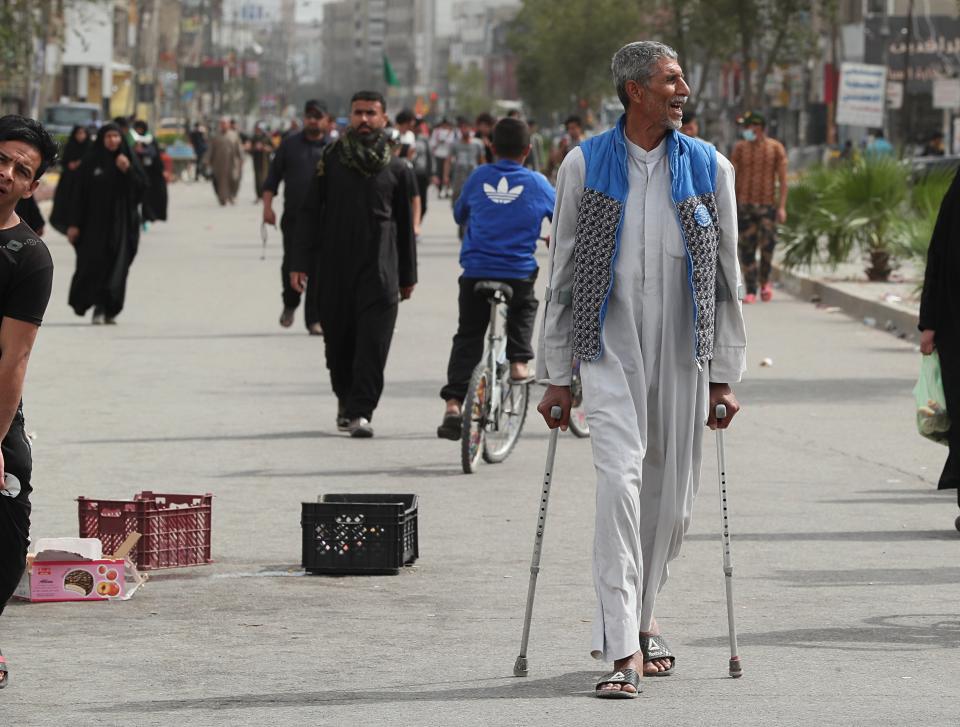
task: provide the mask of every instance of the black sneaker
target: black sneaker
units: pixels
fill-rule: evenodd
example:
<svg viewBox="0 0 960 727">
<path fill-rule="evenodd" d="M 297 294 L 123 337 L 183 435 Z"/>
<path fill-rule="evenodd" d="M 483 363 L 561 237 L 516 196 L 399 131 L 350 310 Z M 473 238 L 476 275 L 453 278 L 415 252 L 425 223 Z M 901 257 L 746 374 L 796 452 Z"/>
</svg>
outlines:
<svg viewBox="0 0 960 727">
<path fill-rule="evenodd" d="M 350 419 L 347 417 L 339 414 L 336 418 L 336 426 L 338 431 L 344 432 L 349 431 L 350 425 Z"/>
<path fill-rule="evenodd" d="M 443 439 L 454 441 L 460 441 L 462 433 L 462 416 L 458 414 L 448 413 L 444 415 L 442 423 L 437 429 L 437 437 Z"/>
<path fill-rule="evenodd" d="M 284 307 L 280 317 L 279 322 L 282 327 L 288 328 L 293 325 L 294 320 L 295 308 Z"/>
</svg>

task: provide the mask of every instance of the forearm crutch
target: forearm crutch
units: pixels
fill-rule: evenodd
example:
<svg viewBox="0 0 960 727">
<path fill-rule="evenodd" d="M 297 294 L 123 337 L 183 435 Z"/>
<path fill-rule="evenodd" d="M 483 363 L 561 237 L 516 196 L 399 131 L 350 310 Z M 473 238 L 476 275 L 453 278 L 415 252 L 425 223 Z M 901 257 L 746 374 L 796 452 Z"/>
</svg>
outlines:
<svg viewBox="0 0 960 727">
<path fill-rule="evenodd" d="M 266 222 L 262 222 L 260 228 L 260 233 L 262 245 L 261 252 L 261 260 L 265 260 L 266 256 L 266 251 L 268 235 Z"/>
<path fill-rule="evenodd" d="M 721 513 L 721 537 L 723 553 L 723 567 L 725 586 L 730 649 L 729 673 L 732 678 L 739 678 L 742 674 L 742 664 L 739 656 L 733 598 L 733 567 L 729 526 L 726 484 L 725 459 L 723 437 L 723 428 L 716 429 Z M 726 418 L 727 412 L 725 404 L 717 404 L 715 412 L 718 423 Z"/>
<path fill-rule="evenodd" d="M 549 440 L 537 526 L 530 571 L 530 576 L 520 651 L 513 668 L 514 676 L 528 676 L 527 651 L 537 579 L 539 574 L 541 553 L 553 470 L 559 433 L 560 429 L 556 427 L 551 432 Z M 559 420 L 563 413 L 559 406 L 554 406 L 549 413 L 552 419 Z"/>
</svg>

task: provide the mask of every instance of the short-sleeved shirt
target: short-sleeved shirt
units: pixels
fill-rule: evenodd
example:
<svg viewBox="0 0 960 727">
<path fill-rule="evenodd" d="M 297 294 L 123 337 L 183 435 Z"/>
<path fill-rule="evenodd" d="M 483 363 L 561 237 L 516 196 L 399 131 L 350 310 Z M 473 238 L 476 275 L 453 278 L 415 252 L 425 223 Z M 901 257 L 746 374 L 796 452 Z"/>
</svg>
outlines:
<svg viewBox="0 0 960 727">
<path fill-rule="evenodd" d="M 761 141 L 740 141 L 735 145 L 731 158 L 735 171 L 735 187 L 737 204 L 777 205 L 778 201 L 776 194 L 776 183 L 781 173 L 786 171 L 787 159 L 785 148 L 779 141 L 768 137 Z"/>
<path fill-rule="evenodd" d="M 53 260 L 46 245 L 27 224 L 21 221 L 18 225 L 8 229 L 0 230 L 0 319 L 7 317 L 40 326 L 51 294 L 53 275 Z"/>
<path fill-rule="evenodd" d="M 483 158 L 484 150 L 483 143 L 474 137 L 467 141 L 459 139 L 451 145 L 451 154 L 453 158 L 453 166 L 456 173 L 464 177 L 477 168 Z"/>
</svg>

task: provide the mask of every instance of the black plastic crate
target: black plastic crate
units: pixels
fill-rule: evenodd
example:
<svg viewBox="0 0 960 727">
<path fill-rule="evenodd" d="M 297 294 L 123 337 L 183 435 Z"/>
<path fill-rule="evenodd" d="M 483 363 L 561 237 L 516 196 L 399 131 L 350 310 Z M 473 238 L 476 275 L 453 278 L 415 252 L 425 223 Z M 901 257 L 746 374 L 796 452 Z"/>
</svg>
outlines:
<svg viewBox="0 0 960 727">
<path fill-rule="evenodd" d="M 418 557 L 418 498 L 412 494 L 328 494 L 320 497 L 316 503 L 302 503 L 303 567 L 308 572 L 316 574 L 353 574 L 396 573 L 405 565 L 413 563 Z"/>
</svg>

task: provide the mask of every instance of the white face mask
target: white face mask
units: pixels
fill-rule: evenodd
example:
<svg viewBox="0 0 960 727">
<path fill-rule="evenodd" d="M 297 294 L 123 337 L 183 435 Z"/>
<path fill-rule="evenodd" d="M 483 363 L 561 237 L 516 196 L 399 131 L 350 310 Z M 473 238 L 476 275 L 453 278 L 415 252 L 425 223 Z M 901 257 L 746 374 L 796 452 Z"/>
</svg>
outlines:
<svg viewBox="0 0 960 727">
<path fill-rule="evenodd" d="M 752 141 L 756 140 L 756 133 L 751 129 L 745 129 L 742 133 L 743 139 L 747 141 Z"/>
</svg>

